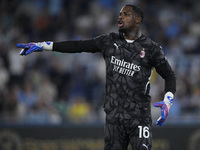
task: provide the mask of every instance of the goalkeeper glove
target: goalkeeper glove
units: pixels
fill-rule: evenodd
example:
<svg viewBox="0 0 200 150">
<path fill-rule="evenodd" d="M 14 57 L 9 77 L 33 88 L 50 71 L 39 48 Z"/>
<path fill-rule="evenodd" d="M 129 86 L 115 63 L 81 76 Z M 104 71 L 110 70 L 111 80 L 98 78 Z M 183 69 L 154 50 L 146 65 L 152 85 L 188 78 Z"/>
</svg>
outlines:
<svg viewBox="0 0 200 150">
<path fill-rule="evenodd" d="M 22 55 L 27 55 L 33 52 L 40 52 L 44 50 L 52 50 L 53 46 L 53 42 L 40 42 L 36 43 L 28 43 L 22 44 L 20 43 L 15 45 L 19 48 L 23 48 L 20 52 L 19 54 Z"/>
<path fill-rule="evenodd" d="M 173 94 L 171 92 L 167 92 L 165 95 L 164 100 L 162 102 L 158 102 L 154 103 L 155 108 L 156 107 L 160 107 L 161 109 L 161 115 L 157 121 L 156 124 L 162 126 L 162 125 L 166 119 L 168 115 L 171 105 L 172 107 L 173 101 Z"/>
</svg>

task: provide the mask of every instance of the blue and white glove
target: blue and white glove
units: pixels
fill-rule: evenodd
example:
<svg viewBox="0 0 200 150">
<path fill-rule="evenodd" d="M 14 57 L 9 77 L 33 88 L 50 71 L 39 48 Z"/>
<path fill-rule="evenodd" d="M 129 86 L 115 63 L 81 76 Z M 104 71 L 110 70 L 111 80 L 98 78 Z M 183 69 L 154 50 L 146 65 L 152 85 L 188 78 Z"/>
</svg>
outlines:
<svg viewBox="0 0 200 150">
<path fill-rule="evenodd" d="M 160 107 L 161 109 L 161 115 L 158 119 L 156 123 L 158 125 L 162 126 L 166 119 L 168 115 L 170 108 L 171 107 L 173 103 L 173 99 L 174 95 L 170 92 L 167 92 L 165 95 L 164 100 L 162 102 L 158 102 L 154 103 L 155 108 L 156 107 Z"/>
<path fill-rule="evenodd" d="M 39 42 L 35 43 L 23 43 L 25 44 L 21 43 L 15 45 L 19 48 L 23 48 L 20 52 L 19 54 L 22 55 L 27 55 L 33 52 L 40 52 L 44 50 L 49 50 L 51 51 L 53 47 L 53 42 Z"/>
</svg>

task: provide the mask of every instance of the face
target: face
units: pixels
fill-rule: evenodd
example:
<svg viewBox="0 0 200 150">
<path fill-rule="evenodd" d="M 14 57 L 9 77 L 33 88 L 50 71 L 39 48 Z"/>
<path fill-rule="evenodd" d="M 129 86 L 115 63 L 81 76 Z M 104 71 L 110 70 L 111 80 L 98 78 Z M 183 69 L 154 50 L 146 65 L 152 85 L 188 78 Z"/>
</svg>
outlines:
<svg viewBox="0 0 200 150">
<path fill-rule="evenodd" d="M 125 6 L 121 9 L 118 21 L 119 32 L 124 32 L 122 33 L 130 32 L 134 31 L 139 25 L 140 18 L 136 15 L 131 6 Z"/>
</svg>

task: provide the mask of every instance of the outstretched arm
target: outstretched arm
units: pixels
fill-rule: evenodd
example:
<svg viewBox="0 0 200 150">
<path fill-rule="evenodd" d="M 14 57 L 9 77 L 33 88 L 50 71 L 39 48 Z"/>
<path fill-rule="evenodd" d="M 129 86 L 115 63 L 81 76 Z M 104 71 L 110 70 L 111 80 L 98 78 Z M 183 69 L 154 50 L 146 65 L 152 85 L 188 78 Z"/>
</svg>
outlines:
<svg viewBox="0 0 200 150">
<path fill-rule="evenodd" d="M 53 45 L 53 51 L 56 51 L 66 53 L 73 53 L 88 52 L 98 52 L 97 48 L 94 45 L 94 40 L 85 40 L 81 41 L 69 41 L 59 42 L 55 42 Z"/>
<path fill-rule="evenodd" d="M 27 55 L 33 52 L 40 52 L 44 50 L 49 51 L 55 51 L 69 53 L 73 53 L 88 52 L 92 52 L 92 53 L 100 51 L 94 46 L 94 41 L 92 39 L 90 40 L 77 41 L 73 41 L 55 42 L 49 42 L 25 43 L 20 43 L 16 45 L 18 48 L 22 48 L 21 52 L 20 50 L 20 55 Z"/>
</svg>

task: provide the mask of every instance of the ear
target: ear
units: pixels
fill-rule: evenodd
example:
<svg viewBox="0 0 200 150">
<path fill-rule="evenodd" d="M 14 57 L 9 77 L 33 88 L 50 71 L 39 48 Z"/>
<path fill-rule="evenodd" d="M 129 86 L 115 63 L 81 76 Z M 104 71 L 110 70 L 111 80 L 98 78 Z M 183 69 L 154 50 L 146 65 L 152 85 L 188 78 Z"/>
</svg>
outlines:
<svg viewBox="0 0 200 150">
<path fill-rule="evenodd" d="M 136 19 L 136 23 L 139 24 L 141 23 L 141 17 L 137 16 Z"/>
</svg>

